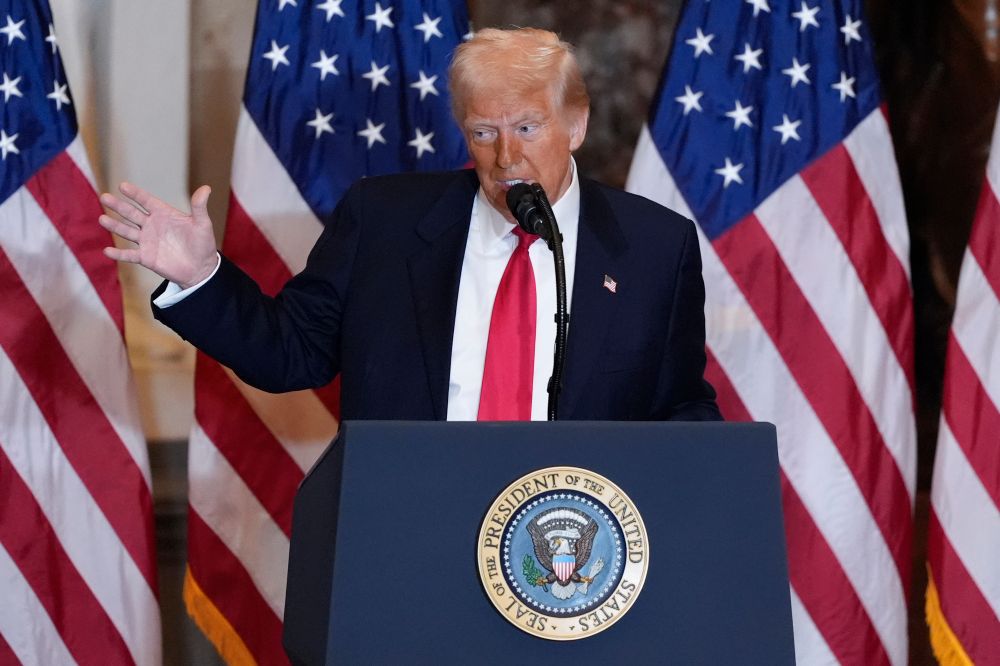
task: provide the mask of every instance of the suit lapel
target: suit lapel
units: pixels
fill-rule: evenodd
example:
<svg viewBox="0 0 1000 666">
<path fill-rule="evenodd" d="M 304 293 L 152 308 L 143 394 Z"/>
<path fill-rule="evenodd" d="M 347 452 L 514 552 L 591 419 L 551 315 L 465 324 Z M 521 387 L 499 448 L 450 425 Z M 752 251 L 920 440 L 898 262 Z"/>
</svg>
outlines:
<svg viewBox="0 0 1000 666">
<path fill-rule="evenodd" d="M 617 300 L 614 294 L 603 286 L 605 274 L 618 280 L 624 273 L 622 264 L 626 243 L 625 238 L 614 212 L 596 184 L 581 177 L 581 201 L 574 282 L 563 390 L 559 405 L 559 412 L 564 418 L 573 416 L 573 410 L 594 368 L 609 326 L 615 315 Z"/>
<path fill-rule="evenodd" d="M 463 172 L 416 227 L 417 235 L 425 242 L 408 260 L 411 290 L 435 420 L 445 420 L 447 412 L 447 396 L 457 297 L 473 201 L 478 184 L 474 171 Z"/>
</svg>

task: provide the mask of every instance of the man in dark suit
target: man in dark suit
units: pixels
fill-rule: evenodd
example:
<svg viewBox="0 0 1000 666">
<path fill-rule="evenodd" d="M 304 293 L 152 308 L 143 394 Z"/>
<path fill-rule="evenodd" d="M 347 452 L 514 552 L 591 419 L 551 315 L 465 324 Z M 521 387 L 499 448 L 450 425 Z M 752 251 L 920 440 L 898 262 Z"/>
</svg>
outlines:
<svg viewBox="0 0 1000 666">
<path fill-rule="evenodd" d="M 483 415 L 491 366 L 510 375 L 505 358 L 489 360 L 489 348 L 496 344 L 494 294 L 503 289 L 501 275 L 515 254 L 514 219 L 505 202 L 506 191 L 518 182 L 538 182 L 550 196 L 567 242 L 567 281 L 573 286 L 564 388 L 558 405 L 561 419 L 720 419 L 712 388 L 704 380 L 704 292 L 697 236 L 691 222 L 645 199 L 580 178 L 571 156 L 586 134 L 589 99 L 570 47 L 548 31 L 483 30 L 457 50 L 450 74 L 455 115 L 465 135 L 476 170 L 434 174 L 413 174 L 364 179 L 349 190 L 310 255 L 307 267 L 273 299 L 263 296 L 249 277 L 216 253 L 206 206 L 209 190 L 203 186 L 192 195 L 192 216 L 185 215 L 131 184 L 121 185 L 122 198 L 104 194 L 101 201 L 123 219 L 102 216 L 101 225 L 137 245 L 131 249 L 106 248 L 107 256 L 148 266 L 169 281 L 154 294 L 155 316 L 253 385 L 273 392 L 320 386 L 342 374 L 342 418 L 417 419 L 471 419 Z M 547 344 L 550 339 L 552 263 L 542 243 L 524 242 L 532 266 L 531 327 L 516 337 L 515 353 L 527 358 L 528 405 L 513 418 L 544 415 Z"/>
</svg>

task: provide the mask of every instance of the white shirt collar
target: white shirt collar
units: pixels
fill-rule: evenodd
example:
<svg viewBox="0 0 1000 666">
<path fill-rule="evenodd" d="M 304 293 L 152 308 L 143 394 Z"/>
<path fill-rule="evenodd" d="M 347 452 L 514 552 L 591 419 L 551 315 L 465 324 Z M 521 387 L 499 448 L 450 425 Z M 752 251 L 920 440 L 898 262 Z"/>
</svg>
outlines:
<svg viewBox="0 0 1000 666">
<path fill-rule="evenodd" d="M 472 217 L 473 223 L 473 230 L 478 230 L 487 243 L 504 238 L 512 234 L 514 226 L 498 211 L 490 203 L 481 186 L 477 193 Z M 570 166 L 572 173 L 571 183 L 561 198 L 552 205 L 554 215 L 559 223 L 561 231 L 566 232 L 562 229 L 563 221 L 571 221 L 574 226 L 579 217 L 580 203 L 580 191 L 577 168 L 574 159 L 571 155 L 570 160 Z"/>
</svg>

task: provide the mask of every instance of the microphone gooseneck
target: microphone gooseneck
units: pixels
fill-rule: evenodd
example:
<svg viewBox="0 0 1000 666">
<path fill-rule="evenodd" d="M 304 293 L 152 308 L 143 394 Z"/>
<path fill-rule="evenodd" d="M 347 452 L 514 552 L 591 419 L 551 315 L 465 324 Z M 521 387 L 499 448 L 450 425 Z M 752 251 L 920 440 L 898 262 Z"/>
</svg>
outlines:
<svg viewBox="0 0 1000 666">
<path fill-rule="evenodd" d="M 553 254 L 556 282 L 557 309 L 555 314 L 556 334 L 552 374 L 548 383 L 548 421 L 555 421 L 558 417 L 558 398 L 562 388 L 562 378 L 565 361 L 569 316 L 568 312 L 564 254 L 562 244 L 562 237 L 551 206 L 543 189 L 538 183 L 517 183 L 507 193 L 505 202 L 521 228 L 544 239 Z"/>
</svg>

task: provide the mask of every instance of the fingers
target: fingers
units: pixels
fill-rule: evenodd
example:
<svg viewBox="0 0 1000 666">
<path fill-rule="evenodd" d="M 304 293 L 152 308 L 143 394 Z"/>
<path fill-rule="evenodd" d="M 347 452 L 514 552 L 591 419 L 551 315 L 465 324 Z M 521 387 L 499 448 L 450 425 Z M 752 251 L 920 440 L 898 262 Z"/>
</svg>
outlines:
<svg viewBox="0 0 1000 666">
<path fill-rule="evenodd" d="M 140 233 L 139 229 L 134 226 L 119 221 L 107 215 L 101 215 L 98 220 L 100 225 L 108 231 L 124 239 L 135 243 L 139 243 Z"/>
<path fill-rule="evenodd" d="M 129 182 L 122 182 L 119 186 L 119 191 L 124 195 L 137 203 L 146 211 L 151 211 L 157 207 L 170 207 L 169 205 L 141 188 Z"/>
<path fill-rule="evenodd" d="M 113 247 L 105 247 L 103 250 L 104 255 L 112 260 L 136 264 L 140 263 L 139 252 L 137 249 L 129 249 Z"/>
<path fill-rule="evenodd" d="M 191 207 L 192 215 L 196 217 L 208 217 L 207 205 L 211 192 L 211 188 L 207 185 L 203 185 L 196 190 L 192 195 L 191 200 Z"/>
<path fill-rule="evenodd" d="M 141 227 L 145 221 L 148 215 L 145 211 L 141 210 L 131 203 L 120 199 L 110 194 L 105 193 L 100 196 L 100 204 L 113 211 L 121 217 L 136 227 Z"/>
<path fill-rule="evenodd" d="M 210 186 L 206 185 L 201 185 L 192 195 L 191 200 L 192 208 L 196 207 L 203 208 L 207 206 L 209 197 L 212 191 Z"/>
</svg>

